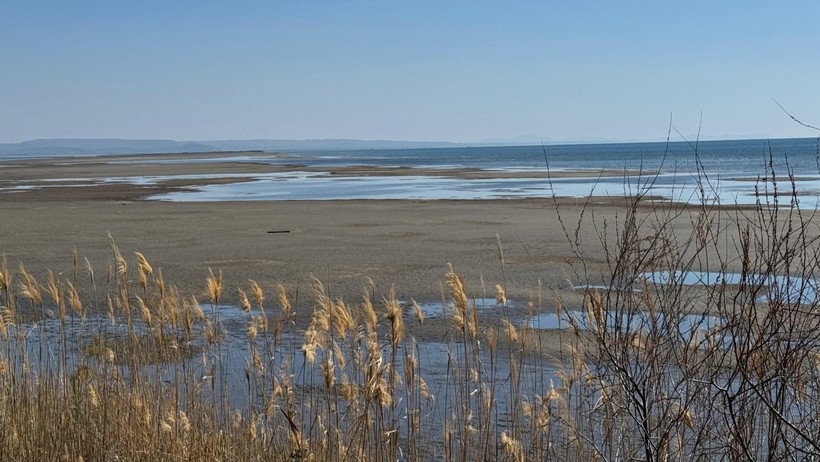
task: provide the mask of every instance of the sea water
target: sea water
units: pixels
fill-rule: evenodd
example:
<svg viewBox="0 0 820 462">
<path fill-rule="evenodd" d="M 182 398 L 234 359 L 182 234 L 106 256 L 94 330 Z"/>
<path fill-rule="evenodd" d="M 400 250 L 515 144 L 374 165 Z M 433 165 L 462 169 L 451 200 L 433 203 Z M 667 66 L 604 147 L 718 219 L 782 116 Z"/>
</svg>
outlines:
<svg viewBox="0 0 820 462">
<path fill-rule="evenodd" d="M 349 176 L 311 171 L 296 171 L 248 175 L 243 182 L 193 187 L 186 191 L 150 196 L 150 200 L 181 201 L 397 199 L 415 200 L 532 198 L 643 195 L 650 199 L 693 203 L 752 204 L 773 202 L 777 190 L 780 202 L 786 204 L 796 199 L 801 207 L 816 208 L 820 200 L 820 146 L 816 138 L 794 139 L 653 143 L 587 144 L 536 146 L 495 146 L 447 148 L 289 151 L 276 155 L 244 153 L 194 161 L 220 163 L 227 162 L 302 166 L 316 169 L 352 166 L 379 167 L 409 167 L 419 169 L 419 175 L 399 176 Z M 424 169 L 465 168 L 505 172 L 536 172 L 536 178 L 465 179 L 449 176 L 424 174 Z M 128 161 L 132 163 L 179 163 L 187 160 L 150 157 Z M 600 176 L 602 170 L 631 173 L 627 175 Z M 557 172 L 573 171 L 572 178 L 559 178 Z M 791 196 L 790 174 L 797 194 Z M 235 178 L 242 175 L 226 174 L 221 176 Z M 145 179 L 134 178 L 134 182 L 145 183 Z"/>
<path fill-rule="evenodd" d="M 156 200 L 185 201 L 370 199 L 411 199 L 415 200 L 532 198 L 643 195 L 651 199 L 691 203 L 755 204 L 755 202 L 773 203 L 776 189 L 779 194 L 791 192 L 790 174 L 801 206 L 814 208 L 820 199 L 820 162 L 818 158 L 818 141 L 814 139 L 711 141 L 697 144 L 683 143 L 643 143 L 542 146 L 506 146 L 463 148 L 392 149 L 288 152 L 287 158 L 244 158 L 237 161 L 297 164 L 315 168 L 335 168 L 348 166 L 391 167 L 412 167 L 420 170 L 429 169 L 467 168 L 503 172 L 539 172 L 535 178 L 466 179 L 449 176 L 412 175 L 408 176 L 347 176 L 317 173 L 297 172 L 261 175 L 249 182 L 204 186 L 193 191 L 152 196 Z M 624 172 L 624 175 L 600 176 L 602 170 Z M 559 177 L 558 173 L 572 171 L 572 177 Z M 778 198 L 782 203 L 793 198 L 787 195 Z"/>
</svg>

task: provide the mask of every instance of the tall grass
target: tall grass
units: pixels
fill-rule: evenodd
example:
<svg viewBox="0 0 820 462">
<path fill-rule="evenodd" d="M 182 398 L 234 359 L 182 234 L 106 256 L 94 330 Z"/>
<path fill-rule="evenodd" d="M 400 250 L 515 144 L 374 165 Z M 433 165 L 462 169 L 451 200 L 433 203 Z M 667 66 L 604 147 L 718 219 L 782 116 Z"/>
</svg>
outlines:
<svg viewBox="0 0 820 462">
<path fill-rule="evenodd" d="M 448 307 L 445 318 L 428 319 L 418 302 L 401 302 L 393 290 L 378 295 L 374 286 L 365 287 L 360 302 L 332 298 L 318 279 L 311 281 L 309 303 L 296 303 L 296 290 L 274 283 L 268 292 L 254 279 L 237 288 L 225 288 L 221 272 L 207 271 L 201 294 L 181 294 L 141 252 L 128 257 L 112 242 L 110 270 L 100 279 L 87 260 L 83 270 L 75 253 L 69 278 L 49 274 L 43 284 L 20 263 L 15 271 L 4 258 L 0 266 L 0 453 L 7 460 L 587 460 L 814 459 L 820 455 L 820 322 L 815 271 L 820 253 L 816 223 L 798 207 L 795 189 L 782 190 L 773 171 L 761 183 L 758 207 L 746 210 L 707 205 L 648 204 L 640 193 L 609 222 L 588 203 L 577 222 L 565 225 L 576 283 L 582 287 L 582 298 L 557 290 L 554 302 L 544 303 L 539 286 L 529 301 L 508 302 L 503 279 L 495 285 L 496 308 L 505 313 L 500 322 L 487 320 L 475 295 L 484 293 L 450 267 L 443 276 Z M 426 322 L 447 322 L 447 336 L 433 341 L 423 336 Z M 560 332 L 539 330 L 536 320 L 553 311 L 559 320 Z M 561 336 L 561 355 L 548 357 L 542 343 L 546 336 Z M 584 225 L 595 229 L 595 243 L 582 240 Z M 305 325 L 297 324 L 299 310 L 312 310 Z M 497 250 L 502 270 L 505 264 L 500 237 Z"/>
</svg>

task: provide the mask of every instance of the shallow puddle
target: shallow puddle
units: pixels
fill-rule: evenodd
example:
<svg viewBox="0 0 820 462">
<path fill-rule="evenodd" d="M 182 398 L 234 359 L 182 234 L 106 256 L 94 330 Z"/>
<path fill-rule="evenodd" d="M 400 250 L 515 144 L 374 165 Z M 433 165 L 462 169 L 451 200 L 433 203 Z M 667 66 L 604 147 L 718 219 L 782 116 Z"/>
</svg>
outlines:
<svg viewBox="0 0 820 462">
<path fill-rule="evenodd" d="M 434 318 L 448 317 L 454 315 L 454 304 L 450 301 L 445 302 L 437 302 L 417 303 L 425 318 Z M 482 298 L 478 299 L 470 299 L 468 302 L 468 308 L 474 306 L 479 313 L 491 310 L 501 310 L 510 309 L 514 306 L 509 300 L 506 306 L 499 304 L 495 298 Z M 399 301 L 400 305 L 404 307 L 404 315 L 408 318 L 415 318 L 413 302 Z"/>
<path fill-rule="evenodd" d="M 762 293 L 757 300 L 763 304 L 774 300 L 789 303 L 812 304 L 818 302 L 818 295 L 820 291 L 820 286 L 816 280 L 795 276 L 783 276 L 718 272 L 682 271 L 659 271 L 644 273 L 643 277 L 650 283 L 662 285 L 677 284 L 692 286 L 700 285 L 704 286 L 731 285 L 744 285 L 750 287 L 760 287 Z"/>
<path fill-rule="evenodd" d="M 564 311 L 560 317 L 555 313 L 544 313 L 531 317 L 526 325 L 532 329 L 566 329 L 574 325 L 583 330 L 597 327 L 597 321 L 590 320 L 588 313 L 579 311 Z M 699 314 L 690 314 L 677 317 L 671 317 L 657 312 L 654 321 L 660 329 L 666 329 L 669 324 L 677 325 L 677 331 L 683 335 L 688 335 L 695 331 L 705 331 L 720 327 L 721 323 L 717 317 Z M 642 312 L 629 315 L 605 312 L 607 330 L 636 331 L 646 330 L 653 323 L 649 313 Z"/>
<path fill-rule="evenodd" d="M 255 308 L 250 314 L 235 306 L 202 304 L 201 308 L 207 320 L 222 331 L 219 344 L 209 344 L 201 324 L 197 323 L 190 337 L 178 326 L 166 326 L 166 338 L 176 345 L 170 357 L 161 352 L 151 359 L 141 358 L 141 373 L 169 384 L 177 383 L 177 378 L 196 381 L 195 386 L 208 397 L 224 392 L 231 407 L 242 410 L 261 405 L 272 384 L 272 377 L 280 378 L 281 373 L 291 376 L 297 396 L 310 395 L 326 388 L 320 365 L 329 357 L 335 363 L 338 384 L 347 379 L 352 383 L 363 383 L 363 372 L 355 364 L 354 357 L 368 350 L 361 338 L 351 333 L 343 340 L 337 339 L 339 349 L 332 352 L 319 349 L 314 364 L 307 364 L 303 349 L 305 331 L 290 324 L 284 326 L 280 336 L 273 336 L 274 316 L 269 316 L 269 333 L 260 332 L 252 339 L 247 335 L 252 316 L 260 315 Z M 82 319 L 69 316 L 63 325 L 59 319 L 51 318 L 11 327 L 5 351 L 10 359 L 26 357 L 27 366 L 44 372 L 66 370 L 70 376 L 82 366 L 104 361 L 109 348 L 117 355 L 113 364 L 124 378 L 131 376 L 129 352 L 125 348 L 131 331 L 149 357 L 154 354 L 156 332 L 135 313 L 130 327 L 122 318 L 113 323 L 105 317 L 97 316 Z M 395 358 L 388 338 L 380 337 L 381 364 L 395 363 L 395 369 L 402 376 L 406 359 L 411 356 L 418 367 L 418 373 L 428 386 L 431 398 L 424 403 L 425 411 L 436 413 L 442 421 L 450 416 L 452 405 L 463 398 L 453 395 L 469 388 L 475 407 L 486 393 L 492 392 L 496 408 L 503 414 L 511 408 L 509 376 L 513 354 L 503 348 L 491 353 L 488 349 L 457 342 L 404 340 L 395 351 Z M 555 366 L 535 357 L 521 359 L 515 368 L 523 378 L 520 392 L 544 395 L 548 389 L 550 380 L 556 380 Z M 430 319 L 451 314 L 452 306 L 439 303 L 419 304 Z M 472 300 L 478 310 L 501 308 L 493 298 Z M 395 410 L 400 414 L 405 411 L 404 385 L 398 383 L 396 397 L 401 398 Z M 260 376 L 252 366 L 255 351 L 266 373 Z M 18 374 L 23 374 L 23 361 L 13 361 Z M 342 366 L 338 353 L 344 355 L 349 364 Z M 405 308 L 405 315 L 413 316 L 412 309 Z M 185 393 L 185 385 L 181 383 L 180 393 Z"/>
</svg>

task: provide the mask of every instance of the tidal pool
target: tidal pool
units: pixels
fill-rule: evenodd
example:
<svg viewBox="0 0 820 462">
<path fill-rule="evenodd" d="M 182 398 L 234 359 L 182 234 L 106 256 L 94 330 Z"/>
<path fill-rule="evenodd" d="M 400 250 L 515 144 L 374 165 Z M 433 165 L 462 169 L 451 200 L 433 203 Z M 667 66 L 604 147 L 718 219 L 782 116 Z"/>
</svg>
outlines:
<svg viewBox="0 0 820 462">
<path fill-rule="evenodd" d="M 767 303 L 773 301 L 779 301 L 785 303 L 812 304 L 817 303 L 820 286 L 816 280 L 797 276 L 790 276 L 755 274 L 746 274 L 727 272 L 682 271 L 661 271 L 644 273 L 643 277 L 650 283 L 666 285 L 671 284 L 679 284 L 690 286 L 742 285 L 753 287 L 759 287 L 763 293 L 756 300 L 761 303 Z"/>
</svg>

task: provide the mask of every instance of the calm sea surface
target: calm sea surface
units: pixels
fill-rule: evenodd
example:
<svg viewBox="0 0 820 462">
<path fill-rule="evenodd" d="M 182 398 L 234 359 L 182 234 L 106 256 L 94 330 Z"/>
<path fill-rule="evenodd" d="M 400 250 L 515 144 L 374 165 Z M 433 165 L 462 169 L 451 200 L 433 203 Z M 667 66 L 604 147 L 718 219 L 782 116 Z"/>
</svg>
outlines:
<svg viewBox="0 0 820 462">
<path fill-rule="evenodd" d="M 727 204 L 753 204 L 757 201 L 771 202 L 775 188 L 780 192 L 792 190 L 787 175 L 793 175 L 799 206 L 816 207 L 820 200 L 820 167 L 817 138 L 800 139 L 720 141 L 702 142 L 695 146 L 688 143 L 651 143 L 453 148 L 290 152 L 288 158 L 274 160 L 269 162 L 322 167 L 358 165 L 383 167 L 404 166 L 420 168 L 474 168 L 487 170 L 544 172 L 540 178 L 469 179 L 423 176 L 384 177 L 346 177 L 295 172 L 260 176 L 248 182 L 205 186 L 196 191 L 155 196 L 157 200 L 186 201 L 372 199 L 485 199 L 558 196 L 562 197 L 609 196 L 642 193 L 667 200 L 691 203 L 703 201 Z M 601 169 L 639 171 L 646 173 L 638 177 L 598 177 Z M 550 172 L 583 171 L 571 179 L 550 177 Z M 771 178 L 772 168 L 781 182 L 774 184 L 760 179 Z M 233 157 L 214 161 L 244 160 Z M 251 156 L 244 161 L 259 162 Z"/>
<path fill-rule="evenodd" d="M 732 175 L 762 175 L 771 155 L 778 169 L 784 171 L 787 159 L 796 174 L 818 174 L 818 140 L 814 138 L 794 139 L 719 141 L 700 142 L 695 151 L 695 146 L 684 142 L 662 143 L 590 144 L 547 146 L 523 146 L 456 148 L 296 152 L 295 155 L 311 165 L 337 166 L 342 165 L 406 166 L 421 167 L 466 167 L 486 169 L 544 169 L 548 166 L 553 169 L 634 169 L 661 170 L 668 172 L 687 172 L 696 170 L 696 152 L 706 171 L 717 174 Z"/>
<path fill-rule="evenodd" d="M 815 138 L 796 139 L 713 141 L 701 142 L 696 146 L 687 142 L 481 147 L 407 149 L 288 151 L 281 157 L 260 156 L 253 153 L 232 154 L 208 160 L 212 162 L 239 162 L 301 165 L 313 167 L 368 166 L 402 166 L 420 168 L 472 168 L 488 170 L 543 172 L 536 178 L 468 179 L 423 175 L 401 176 L 344 176 L 302 171 L 266 174 L 249 174 L 245 182 L 204 186 L 190 191 L 153 196 L 147 199 L 174 201 L 406 199 L 485 199 L 558 196 L 563 197 L 608 196 L 641 193 L 668 200 L 693 203 L 701 201 L 746 204 L 770 200 L 776 187 L 779 193 L 792 191 L 787 176 L 792 174 L 800 207 L 816 207 L 820 200 L 820 141 Z M 100 182 L 157 182 L 177 178 L 169 177 L 146 177 L 100 178 Z M 645 172 L 640 176 L 598 177 L 602 169 Z M 133 163 L 155 162 L 160 163 L 201 162 L 201 159 L 175 159 L 147 158 Z M 582 171 L 571 178 L 550 178 L 549 172 Z M 780 181 L 775 185 L 770 181 L 772 169 Z"/>
</svg>

